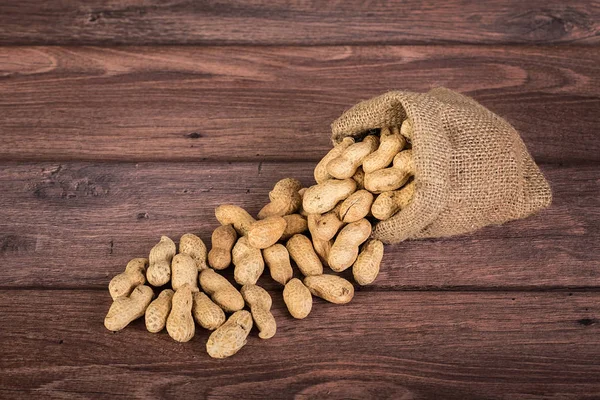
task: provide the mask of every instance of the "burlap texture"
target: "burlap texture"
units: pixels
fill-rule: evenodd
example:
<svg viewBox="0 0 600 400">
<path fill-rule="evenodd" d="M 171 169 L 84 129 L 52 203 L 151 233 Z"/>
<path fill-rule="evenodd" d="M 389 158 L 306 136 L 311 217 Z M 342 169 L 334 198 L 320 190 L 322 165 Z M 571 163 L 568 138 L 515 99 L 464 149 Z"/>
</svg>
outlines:
<svg viewBox="0 0 600 400">
<path fill-rule="evenodd" d="M 412 120 L 413 128 L 412 144 L 415 166 L 415 192 L 412 202 L 390 219 L 377 224 L 373 236 L 387 243 L 395 243 L 408 239 L 443 237 L 466 233 L 491 224 L 501 224 L 507 221 L 526 217 L 551 204 L 551 191 L 548 183 L 533 160 L 516 130 L 507 122 L 470 98 L 445 88 L 436 88 L 427 93 L 395 91 L 359 103 L 341 115 L 332 125 L 332 140 L 336 143 L 346 136 L 359 136 L 368 130 L 401 124 L 407 117 Z"/>
</svg>

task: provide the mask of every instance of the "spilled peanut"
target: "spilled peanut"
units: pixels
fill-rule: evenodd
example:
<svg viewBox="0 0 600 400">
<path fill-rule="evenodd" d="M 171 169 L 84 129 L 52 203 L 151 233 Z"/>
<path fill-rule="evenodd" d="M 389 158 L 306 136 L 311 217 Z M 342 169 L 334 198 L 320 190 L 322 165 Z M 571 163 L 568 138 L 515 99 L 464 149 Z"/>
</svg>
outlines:
<svg viewBox="0 0 600 400">
<path fill-rule="evenodd" d="M 299 214 L 290 214 L 283 217 L 286 223 L 286 226 L 280 240 L 287 240 L 295 234 L 304 233 L 308 228 L 307 222 L 307 218 Z"/>
<path fill-rule="evenodd" d="M 202 290 L 208 294 L 214 302 L 226 312 L 234 312 L 240 310 L 244 307 L 244 300 L 240 293 L 228 280 L 211 269 L 208 269 L 201 272 L 199 278 L 199 282 Z"/>
<path fill-rule="evenodd" d="M 269 193 L 270 203 L 264 206 L 258 213 L 258 218 L 262 219 L 273 216 L 282 216 L 294 213 L 299 209 L 302 199 L 298 192 L 302 187 L 301 183 L 297 180 L 292 178 L 285 178 L 276 183 L 272 191 Z"/>
<path fill-rule="evenodd" d="M 302 319 L 307 317 L 311 311 L 313 302 L 310 290 L 298 279 L 294 278 L 289 281 L 285 286 L 283 293 L 284 301 L 288 310 L 293 317 L 297 319 Z"/>
<path fill-rule="evenodd" d="M 239 206 L 231 205 L 219 205 L 215 211 L 215 216 L 221 225 L 233 225 L 238 234 L 242 236 L 247 234 L 250 227 L 256 220 L 245 210 Z"/>
<path fill-rule="evenodd" d="M 248 238 L 248 243 L 253 247 L 259 249 L 264 249 L 273 245 L 281 238 L 287 225 L 286 220 L 280 216 L 271 216 L 257 221 L 250 226 L 247 236 Z"/>
<path fill-rule="evenodd" d="M 332 245 L 333 245 L 333 240 L 323 240 L 317 237 L 313 236 L 312 242 L 315 252 L 318 256 L 324 266 L 329 267 L 329 262 L 328 260 Z"/>
<path fill-rule="evenodd" d="M 371 225 L 367 219 L 362 219 L 346 226 L 342 229 L 336 238 L 334 243 L 330 251 L 328 260 L 330 268 L 336 272 L 340 272 L 350 267 L 355 261 L 358 255 L 360 245 L 369 238 L 371 231 Z"/>
<path fill-rule="evenodd" d="M 331 210 L 337 205 L 339 201 L 345 200 L 349 196 L 354 193 L 357 187 L 356 181 L 350 178 L 344 180 L 330 179 L 321 184 L 315 185 L 308 188 L 303 197 L 303 209 L 310 214 L 322 214 Z"/>
<path fill-rule="evenodd" d="M 194 320 L 192 316 L 193 296 L 193 291 L 197 290 L 185 284 L 176 291 L 172 298 L 172 303 L 171 310 L 167 319 L 166 326 L 168 334 L 175 340 L 179 342 L 187 342 L 195 335 L 195 327 Z"/>
<path fill-rule="evenodd" d="M 340 218 L 340 211 L 342 203 L 340 203 L 332 210 L 324 214 L 309 214 L 308 219 L 308 228 L 313 238 L 318 238 L 326 241 L 331 240 L 344 225 L 344 223 Z"/>
<path fill-rule="evenodd" d="M 354 288 L 352 283 L 343 278 L 336 275 L 326 274 L 321 275 L 304 277 L 304 284 L 310 291 L 314 295 L 334 304 L 345 304 L 351 301 L 354 295 Z"/>
<path fill-rule="evenodd" d="M 176 245 L 171 239 L 166 236 L 162 236 L 158 244 L 151 249 L 149 256 L 149 265 L 146 277 L 148 281 L 152 286 L 159 287 L 168 283 L 171 277 L 171 261 L 176 252 Z"/>
<path fill-rule="evenodd" d="M 237 235 L 236 231 L 231 224 L 223 225 L 215 229 L 212 234 L 211 239 L 212 248 L 208 254 L 208 262 L 211 267 L 216 270 L 222 270 L 227 268 L 231 263 L 231 251 L 237 239 Z"/>
<path fill-rule="evenodd" d="M 274 317 L 270 311 L 272 304 L 272 300 L 267 291 L 256 285 L 251 284 L 242 286 L 241 293 L 250 309 L 254 322 L 259 330 L 259 337 L 263 339 L 269 339 L 275 335 L 277 326 Z"/>
<path fill-rule="evenodd" d="M 184 285 L 188 285 L 192 288 L 197 288 L 198 271 L 196 262 L 188 254 L 180 253 L 173 257 L 171 265 L 172 273 L 171 283 L 173 290 L 177 290 Z"/>
<path fill-rule="evenodd" d="M 145 324 L 148 331 L 152 333 L 158 333 L 164 329 L 169 314 L 171 310 L 172 303 L 172 298 L 174 294 L 174 291 L 170 289 L 166 289 L 160 292 L 158 297 L 149 304 L 145 312 Z"/>
<path fill-rule="evenodd" d="M 239 351 L 247 342 L 247 338 L 253 326 L 251 313 L 245 310 L 241 310 L 232 314 L 227 321 L 213 332 L 207 341 L 206 348 L 209 355 L 214 358 L 225 358 L 233 355 Z"/>
<path fill-rule="evenodd" d="M 117 298 L 129 295 L 136 286 L 144 284 L 146 281 L 145 273 L 148 266 L 148 259 L 142 258 L 134 258 L 128 262 L 124 272 L 115 276 L 109 283 L 109 292 L 113 300 Z"/>
<path fill-rule="evenodd" d="M 207 249 L 203 241 L 199 237 L 195 235 L 190 233 L 185 233 L 180 239 L 179 247 L 179 251 L 181 254 L 185 254 L 191 257 L 194 261 L 196 265 L 198 272 L 208 268 L 207 263 Z"/>
<path fill-rule="evenodd" d="M 216 304 L 203 292 L 195 292 L 193 295 L 193 303 L 192 312 L 194 319 L 199 325 L 208 330 L 215 330 L 225 322 L 226 318 L 223 309 Z"/>
<path fill-rule="evenodd" d="M 131 322 L 143 316 L 147 307 L 150 303 L 154 295 L 152 290 L 149 286 L 139 285 L 132 292 L 128 297 L 119 297 L 113 302 L 104 320 L 104 324 L 107 329 L 113 331 L 118 331 L 123 329 Z"/>
<path fill-rule="evenodd" d="M 232 259 L 235 267 L 234 272 L 234 278 L 237 283 L 241 285 L 251 284 L 255 284 L 264 271 L 264 260 L 262 256 L 261 250 L 250 245 L 249 240 L 247 236 L 242 236 L 236 243 L 232 251 Z"/>
<path fill-rule="evenodd" d="M 286 247 L 291 257 L 295 262 L 303 275 L 307 276 L 323 274 L 323 266 L 313 247 L 312 242 L 305 236 L 301 234 L 297 234 L 290 238 L 286 244 Z"/>
<path fill-rule="evenodd" d="M 352 271 L 354 279 L 359 285 L 367 285 L 373 282 L 376 278 L 380 269 L 380 264 L 382 260 L 384 252 L 384 247 L 382 242 L 378 240 L 371 240 L 364 245 L 353 266 Z"/>
<path fill-rule="evenodd" d="M 263 250 L 263 254 L 264 260 L 270 272 L 271 278 L 282 285 L 285 285 L 293 276 L 293 270 L 290 261 L 289 251 L 281 244 L 276 244 Z"/>
<path fill-rule="evenodd" d="M 339 210 L 339 218 L 345 223 L 352 223 L 364 218 L 369 214 L 374 198 L 373 194 L 366 190 L 359 190 L 351 195 L 341 203 Z"/>
</svg>

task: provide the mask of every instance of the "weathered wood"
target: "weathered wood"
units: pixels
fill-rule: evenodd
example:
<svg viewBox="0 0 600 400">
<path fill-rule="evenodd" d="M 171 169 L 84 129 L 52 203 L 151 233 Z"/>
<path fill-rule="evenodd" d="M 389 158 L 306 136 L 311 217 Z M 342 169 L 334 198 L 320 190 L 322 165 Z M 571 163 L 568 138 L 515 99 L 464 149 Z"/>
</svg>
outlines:
<svg viewBox="0 0 600 400">
<path fill-rule="evenodd" d="M 592 398 L 600 396 L 599 333 L 600 293 L 526 293 L 510 292 L 488 293 L 416 292 L 358 293 L 349 305 L 338 306 L 317 300 L 310 315 L 304 321 L 294 320 L 288 315 L 279 292 L 272 292 L 278 329 L 276 336 L 269 340 L 260 340 L 254 329 L 246 346 L 230 359 L 217 361 L 209 358 L 204 349 L 208 331 L 198 329 L 196 336 L 186 344 L 175 343 L 166 333 L 149 334 L 141 319 L 117 334 L 110 333 L 101 325 L 111 299 L 106 291 L 0 291 L 0 313 L 3 319 L 0 334 L 0 394 L 6 398 L 33 396 L 59 398 L 105 397 L 228 398 L 350 398 L 357 399 L 440 398 L 532 399 L 543 398 Z"/>
<path fill-rule="evenodd" d="M 129 259 L 146 255 L 163 233 L 175 239 L 189 231 L 197 233 L 209 243 L 211 233 L 218 224 L 213 211 L 219 204 L 232 203 L 245 207 L 254 215 L 267 202 L 269 191 L 278 179 L 295 176 L 306 185 L 312 184 L 313 163 L 223 163 L 205 162 L 201 163 L 61 163 L 5 163 L 0 165 L 0 257 L 3 273 L 0 287 L 65 287 L 104 288 L 111 277 L 122 270 Z M 440 240 L 413 241 L 387 247 L 381 274 L 372 287 L 413 289 L 434 288 L 508 288 L 598 287 L 600 283 L 600 191 L 597 166 L 563 166 L 547 165 L 542 167 L 554 190 L 554 202 L 551 208 L 529 219 L 512 222 L 500 227 L 490 227 L 472 235 Z"/>
<path fill-rule="evenodd" d="M 469 94 L 513 124 L 520 132 L 538 162 L 600 162 L 600 143 L 597 139 L 600 102 L 600 52 L 588 48 L 435 46 L 429 47 L 365 47 L 154 47 L 120 48 L 20 47 L 0 48 L 0 160 L 122 160 L 131 161 L 162 160 L 239 159 L 317 160 L 329 147 L 329 125 L 344 110 L 359 101 L 392 89 L 423 91 L 441 85 Z"/>
<path fill-rule="evenodd" d="M 461 43 L 569 43 L 598 44 L 600 7 L 596 1 L 572 0 L 567 2 L 535 0 L 498 0 L 482 2 L 467 2 L 456 0 L 437 2 L 420 0 L 373 2 L 354 0 L 341 2 L 248 0 L 242 1 L 171 1 L 147 0 L 143 2 L 131 0 L 72 0 L 42 3 L 31 0 L 5 0 L 0 3 L 0 44 L 304 44 L 334 44 L 371 43 L 404 44 Z"/>
</svg>

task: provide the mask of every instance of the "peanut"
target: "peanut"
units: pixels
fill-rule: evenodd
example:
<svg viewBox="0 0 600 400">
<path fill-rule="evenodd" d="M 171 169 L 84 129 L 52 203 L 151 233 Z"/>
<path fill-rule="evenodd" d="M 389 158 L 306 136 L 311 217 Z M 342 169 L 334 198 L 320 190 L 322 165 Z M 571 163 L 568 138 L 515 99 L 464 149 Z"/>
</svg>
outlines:
<svg viewBox="0 0 600 400">
<path fill-rule="evenodd" d="M 232 251 L 233 264 L 235 265 L 234 274 L 234 278 L 237 283 L 241 285 L 250 284 L 255 284 L 264 271 L 264 261 L 260 249 L 254 247 L 250 245 L 249 240 L 247 236 L 242 236 L 236 243 Z"/>
<path fill-rule="evenodd" d="M 202 239 L 195 235 L 190 233 L 186 233 L 180 238 L 179 247 L 179 252 L 185 254 L 189 255 L 194 261 L 196 265 L 198 272 L 208 268 L 207 263 L 207 249 Z"/>
<path fill-rule="evenodd" d="M 304 277 L 304 283 L 308 288 L 312 294 L 334 304 L 344 304 L 349 302 L 353 298 L 354 290 L 352 283 L 336 275 L 324 274 L 322 275 Z"/>
<path fill-rule="evenodd" d="M 317 165 L 314 170 L 314 175 L 315 181 L 319 184 L 324 182 L 332 177 L 327 171 L 327 166 L 330 161 L 338 157 L 351 145 L 355 143 L 354 139 L 350 137 L 346 137 L 326 154 Z"/>
<path fill-rule="evenodd" d="M 371 211 L 374 217 L 380 220 L 386 220 L 390 218 L 395 214 L 409 205 L 415 190 L 415 181 L 413 180 L 400 189 L 395 191 L 382 192 L 375 200 L 371 208 Z"/>
<path fill-rule="evenodd" d="M 255 222 L 251 225 L 247 235 L 249 244 L 253 247 L 259 249 L 264 249 L 273 245 L 280 239 L 284 232 L 287 225 L 286 221 L 283 217 L 277 216 L 272 216 Z"/>
<path fill-rule="evenodd" d="M 374 193 L 378 193 L 395 190 L 399 188 L 406 183 L 411 176 L 414 175 L 414 165 L 412 153 L 412 150 L 405 150 L 397 154 L 394 158 L 392 167 L 378 170 L 365 174 L 364 184 L 366 189 Z"/>
<path fill-rule="evenodd" d="M 357 184 L 357 189 L 364 189 L 364 179 L 365 173 L 362 167 L 359 167 L 356 172 L 352 177 L 352 178 Z"/>
<path fill-rule="evenodd" d="M 351 195 L 345 200 L 341 204 L 339 211 L 339 216 L 344 223 L 352 223 L 364 218 L 369 214 L 374 198 L 373 194 L 366 190 L 359 190 Z"/>
<path fill-rule="evenodd" d="M 341 272 L 348 268 L 355 262 L 358 255 L 360 245 L 369 238 L 371 231 L 371 225 L 367 219 L 362 219 L 345 226 L 339 233 L 330 251 L 329 258 L 329 265 L 332 270 L 336 272 Z"/>
<path fill-rule="evenodd" d="M 244 285 L 241 290 L 242 295 L 250 308 L 254 322 L 259 330 L 259 337 L 263 339 L 268 339 L 274 336 L 276 332 L 276 322 L 270 310 L 272 303 L 272 299 L 266 290 L 256 285 Z"/>
<path fill-rule="evenodd" d="M 316 253 L 324 266 L 329 266 L 328 261 L 329 253 L 333 242 L 329 239 L 323 239 L 323 237 L 332 238 L 343 224 L 337 217 L 338 206 L 337 208 L 324 215 L 310 214 L 308 217 L 308 226 L 311 234 L 313 247 Z M 321 224 L 324 222 L 332 222 L 328 223 Z M 327 215 L 333 215 L 330 217 Z"/>
<path fill-rule="evenodd" d="M 152 333 L 157 333 L 163 330 L 166 324 L 167 319 L 171 309 L 171 304 L 174 291 L 170 289 L 164 289 L 155 300 L 150 303 L 145 312 L 145 322 L 147 330 Z"/>
<path fill-rule="evenodd" d="M 153 291 L 149 286 L 139 285 L 132 292 L 128 297 L 119 297 L 113 302 L 104 320 L 104 324 L 107 329 L 113 331 L 119 331 L 126 327 L 132 321 L 144 315 L 146 309 L 150 303 L 153 297 Z"/>
<path fill-rule="evenodd" d="M 120 297 L 128 296 L 136 286 L 144 284 L 146 281 L 145 273 L 148 265 L 148 260 L 144 258 L 134 258 L 128 262 L 124 272 L 117 275 L 109 282 L 109 292 L 113 300 L 114 300 Z"/>
<path fill-rule="evenodd" d="M 406 143 L 404 138 L 400 133 L 397 127 L 390 128 L 384 128 L 381 130 L 379 147 L 377 150 L 370 154 L 363 160 L 362 167 L 365 173 L 369 173 L 381 169 L 385 168 L 390 165 L 395 155 L 402 150 Z"/>
<path fill-rule="evenodd" d="M 166 326 L 168 334 L 175 340 L 179 342 L 187 342 L 195 335 L 195 325 L 192 315 L 193 295 L 193 291 L 197 290 L 186 284 L 185 284 L 176 291 L 172 298 L 172 307 L 167 320 Z"/>
<path fill-rule="evenodd" d="M 308 188 L 304 195 L 303 202 L 303 207 L 306 212 L 310 214 L 322 214 L 331 210 L 341 201 L 345 199 L 355 191 L 357 186 L 356 182 L 352 178 L 343 180 L 330 179 L 321 184 L 315 185 Z"/>
<path fill-rule="evenodd" d="M 409 140 L 412 140 L 413 132 L 412 120 L 408 119 L 402 122 L 400 133 Z"/>
<path fill-rule="evenodd" d="M 149 257 L 149 266 L 147 270 L 147 279 L 150 284 L 156 287 L 162 286 L 168 283 L 171 277 L 171 261 L 176 252 L 176 245 L 171 239 L 166 236 L 162 236 L 160 241 L 151 249 Z"/>
<path fill-rule="evenodd" d="M 312 242 L 305 236 L 301 234 L 297 234 L 288 240 L 286 247 L 291 257 L 296 263 L 302 274 L 306 276 L 315 275 L 323 274 L 323 266 L 313 247 Z"/>
<path fill-rule="evenodd" d="M 202 289 L 205 292 L 210 296 L 214 302 L 226 312 L 234 312 L 243 309 L 244 305 L 244 301 L 243 298 L 239 292 L 228 280 L 211 269 L 201 271 L 199 278 L 199 282 Z"/>
<path fill-rule="evenodd" d="M 203 292 L 195 292 L 193 295 L 193 304 L 192 313 L 195 320 L 202 327 L 209 330 L 215 330 L 224 323 L 226 319 L 224 311 L 216 304 Z"/>
<path fill-rule="evenodd" d="M 298 210 L 302 202 L 302 198 L 298 192 L 302 187 L 301 183 L 297 180 L 292 178 L 286 178 L 277 182 L 271 192 L 269 193 L 270 203 L 266 205 L 259 211 L 258 216 L 259 219 L 264 219 L 271 216 L 282 216 L 294 213 Z"/>
<path fill-rule="evenodd" d="M 302 233 L 307 230 L 307 219 L 303 216 L 299 214 L 291 214 L 283 217 L 286 222 L 286 227 L 282 235 L 280 240 L 286 240 L 295 234 Z"/>
<path fill-rule="evenodd" d="M 268 292 L 263 288 L 257 285 L 248 284 L 242 287 L 240 291 L 245 300 L 249 307 L 253 306 L 252 305 L 268 309 L 272 308 L 272 299 Z"/>
<path fill-rule="evenodd" d="M 312 308 L 312 296 L 310 291 L 298 278 L 294 278 L 287 283 L 283 291 L 283 298 L 288 310 L 293 317 L 297 319 L 302 319 L 309 315 Z"/>
<path fill-rule="evenodd" d="M 215 216 L 221 225 L 233 225 L 238 234 L 242 236 L 247 234 L 249 227 L 256 221 L 248 212 L 239 206 L 231 205 L 219 205 L 215 211 Z"/>
<path fill-rule="evenodd" d="M 187 283 L 192 288 L 197 288 L 198 271 L 196 263 L 193 258 L 188 255 L 180 252 L 173 257 L 171 265 L 172 275 L 171 282 L 173 290 L 177 291 L 181 287 Z"/>
<path fill-rule="evenodd" d="M 216 270 L 222 270 L 227 268 L 231 263 L 231 251 L 237 239 L 237 233 L 231 224 L 227 225 L 222 225 L 214 230 L 211 237 L 212 247 L 208 255 L 208 262 L 211 267 Z"/>
<path fill-rule="evenodd" d="M 303 201 L 304 195 L 307 189 L 308 188 L 301 188 L 298 192 L 299 196 L 300 194 L 301 203 L 297 213 L 304 217 L 308 217 L 308 213 L 304 210 L 303 205 Z"/>
<path fill-rule="evenodd" d="M 339 203 L 334 209 L 322 215 L 316 214 L 309 214 L 308 219 L 308 227 L 313 238 L 318 238 L 325 241 L 331 240 L 336 235 L 340 228 L 344 226 L 344 222 L 339 218 L 339 213 L 342 203 Z"/>
<path fill-rule="evenodd" d="M 364 245 L 362 250 L 352 268 L 354 279 L 359 285 L 366 285 L 372 283 L 376 278 L 380 269 L 380 264 L 382 260 L 384 251 L 384 247 L 382 242 L 378 240 L 371 240 Z"/>
<path fill-rule="evenodd" d="M 315 251 L 324 266 L 329 267 L 328 259 L 331 248 L 333 244 L 333 240 L 323 240 L 317 237 L 313 236 L 312 239 L 312 243 Z"/>
<path fill-rule="evenodd" d="M 270 271 L 272 279 L 281 284 L 284 285 L 293 277 L 293 270 L 290 261 L 289 254 L 285 246 L 280 244 L 276 244 L 263 250 L 263 257 Z"/>
<path fill-rule="evenodd" d="M 352 177 L 365 158 L 371 153 L 376 150 L 379 145 L 379 137 L 372 135 L 364 137 L 363 141 L 351 145 L 344 150 L 341 155 L 331 160 L 326 167 L 328 174 L 337 179 L 347 179 Z"/>
<path fill-rule="evenodd" d="M 206 345 L 207 351 L 210 356 L 214 358 L 225 358 L 233 355 L 239 351 L 247 342 L 247 338 L 253 326 L 251 313 L 245 310 L 241 310 L 232 314 L 227 321 L 212 333 L 209 338 Z"/>
</svg>

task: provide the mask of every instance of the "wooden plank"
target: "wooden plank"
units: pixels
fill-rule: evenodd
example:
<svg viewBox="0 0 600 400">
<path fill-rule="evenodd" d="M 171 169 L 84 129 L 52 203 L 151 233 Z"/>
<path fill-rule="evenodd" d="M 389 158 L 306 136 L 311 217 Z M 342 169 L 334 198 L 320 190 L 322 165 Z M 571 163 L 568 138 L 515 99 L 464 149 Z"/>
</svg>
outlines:
<svg viewBox="0 0 600 400">
<path fill-rule="evenodd" d="M 166 333 L 152 334 L 145 331 L 142 319 L 113 335 L 101 325 L 111 299 L 105 291 L 19 291 L 0 291 L 0 310 L 4 326 L 0 333 L 0 393 L 3 397 L 28 396 L 60 398 L 129 397 L 278 399 L 283 398 L 348 398 L 357 399 L 406 398 L 490 399 L 593 398 L 600 396 L 600 334 L 600 293 L 484 293 L 418 292 L 358 293 L 349 305 L 338 306 L 317 300 L 309 317 L 303 321 L 293 320 L 287 313 L 280 294 L 273 292 L 274 302 L 273 313 L 278 323 L 277 335 L 269 340 L 260 340 L 253 330 L 246 346 L 231 359 L 213 360 L 204 352 L 208 331 L 198 329 L 196 336 L 188 344 L 175 343 Z"/>
<path fill-rule="evenodd" d="M 4 0 L 0 5 L 0 44 L 303 44 L 368 44 L 373 42 L 391 44 L 470 43 L 496 44 L 501 43 L 559 43 L 598 44 L 600 6 L 595 1 L 573 0 L 568 2 L 532 0 L 526 2 L 515 0 L 496 0 L 483 3 L 454 0 L 440 2 L 416 0 L 367 2 L 356 0 L 328 3 L 317 1 L 283 1 L 273 2 L 262 0 L 196 2 L 191 0 L 172 2 L 149 0 L 142 2 L 131 0 L 72 0 L 42 3 L 30 0 Z"/>
<path fill-rule="evenodd" d="M 276 181 L 284 177 L 296 177 L 307 185 L 312 184 L 313 163 L 218 163 L 199 163 L 62 163 L 3 163 L 0 167 L 0 255 L 3 271 L 0 287 L 53 287 L 104 288 L 111 277 L 122 270 L 129 259 L 146 255 L 162 234 L 177 238 L 185 232 L 195 232 L 208 242 L 212 231 L 218 225 L 213 211 L 219 204 L 230 203 L 241 205 L 254 214 L 267 202 L 269 190 Z M 551 208 L 532 218 L 485 229 L 473 235 L 439 240 L 414 241 L 387 247 L 381 274 L 373 287 L 413 289 L 434 288 L 519 288 L 600 287 L 600 186 L 598 166 L 569 166 L 546 165 L 542 167 L 554 190 L 554 202 Z"/>
<path fill-rule="evenodd" d="M 600 145 L 597 136 L 600 102 L 600 52 L 585 48 L 519 47 L 423 46 L 416 47 L 371 46 L 367 47 L 145 47 L 129 48 L 9 47 L 0 49 L 0 160 L 123 160 L 127 161 L 225 159 L 317 160 L 330 146 L 329 126 L 343 111 L 357 102 L 393 89 L 426 91 L 435 86 L 446 86 L 470 95 L 515 125 L 538 162 L 600 162 Z"/>
</svg>

